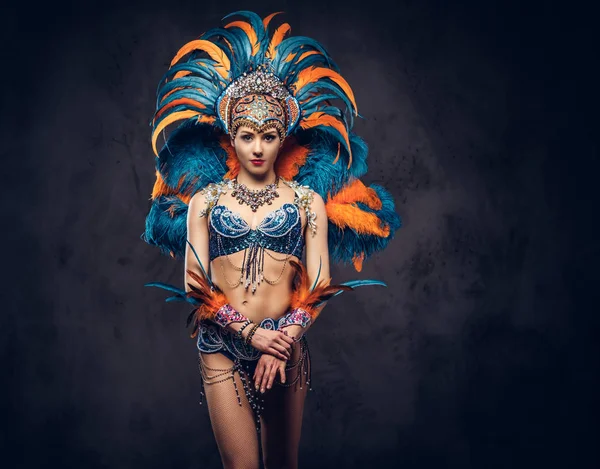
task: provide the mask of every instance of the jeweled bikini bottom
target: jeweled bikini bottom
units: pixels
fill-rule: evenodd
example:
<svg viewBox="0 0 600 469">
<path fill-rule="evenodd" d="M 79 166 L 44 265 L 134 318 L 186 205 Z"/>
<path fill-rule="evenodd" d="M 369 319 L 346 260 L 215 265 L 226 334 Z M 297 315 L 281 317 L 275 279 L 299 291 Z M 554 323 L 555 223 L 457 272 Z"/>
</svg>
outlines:
<svg viewBox="0 0 600 469">
<path fill-rule="evenodd" d="M 214 323 L 206 320 L 201 322 L 198 334 L 197 345 L 199 352 L 199 367 L 202 377 L 202 386 L 215 384 L 231 380 L 235 388 L 238 404 L 242 407 L 242 402 L 235 378 L 235 373 L 238 372 L 244 388 L 244 392 L 251 406 L 255 416 L 257 429 L 260 433 L 260 416 L 264 402 L 261 393 L 256 391 L 251 381 L 259 359 L 262 353 L 250 345 L 246 345 L 243 339 Z M 304 336 L 293 346 L 300 346 L 299 359 L 293 363 L 289 362 L 286 365 L 286 374 L 296 370 L 294 377 L 283 385 L 277 378 L 275 384 L 286 388 L 309 386 L 311 381 L 310 367 L 310 354 L 306 337 Z M 221 353 L 233 362 L 233 366 L 229 368 L 217 369 L 208 367 L 202 358 L 202 353 Z M 284 318 L 277 320 L 268 317 L 261 321 L 260 327 L 271 330 L 278 330 Z M 201 405 L 204 395 L 204 388 L 201 392 Z"/>
</svg>

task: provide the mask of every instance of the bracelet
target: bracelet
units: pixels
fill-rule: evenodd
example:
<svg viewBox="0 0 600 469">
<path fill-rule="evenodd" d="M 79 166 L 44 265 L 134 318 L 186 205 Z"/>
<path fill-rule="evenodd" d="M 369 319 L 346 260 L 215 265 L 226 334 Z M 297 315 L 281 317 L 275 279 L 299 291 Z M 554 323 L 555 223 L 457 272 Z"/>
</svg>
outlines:
<svg viewBox="0 0 600 469">
<path fill-rule="evenodd" d="M 290 336 L 286 330 L 285 329 L 281 329 L 282 333 L 288 337 L 290 337 L 294 342 L 295 343 L 300 342 L 304 334 L 302 333 L 297 337 Z"/>
<path fill-rule="evenodd" d="M 237 311 L 231 305 L 227 303 L 217 310 L 215 314 L 214 321 L 222 327 L 226 327 L 229 323 L 236 322 L 242 322 L 247 319 L 247 318 Z"/>
<path fill-rule="evenodd" d="M 253 322 L 248 319 L 247 319 L 242 326 L 237 332 L 236 334 L 239 339 L 242 339 L 242 335 L 243 331 L 248 325 L 252 323 Z"/>
<path fill-rule="evenodd" d="M 311 322 L 311 316 L 304 308 L 296 307 L 283 317 L 279 321 L 278 328 L 280 328 L 291 325 L 300 325 L 304 330 Z"/>
<path fill-rule="evenodd" d="M 245 340 L 246 345 L 250 345 L 251 343 L 252 338 L 256 331 L 260 326 L 259 324 L 255 324 L 248 334 L 248 335 Z"/>
</svg>

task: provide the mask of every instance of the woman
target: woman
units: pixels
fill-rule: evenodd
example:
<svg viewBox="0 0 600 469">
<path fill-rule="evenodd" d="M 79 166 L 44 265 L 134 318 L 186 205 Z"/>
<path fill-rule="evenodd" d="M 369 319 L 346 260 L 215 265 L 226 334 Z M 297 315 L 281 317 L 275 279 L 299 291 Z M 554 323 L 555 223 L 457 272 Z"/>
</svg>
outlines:
<svg viewBox="0 0 600 469">
<path fill-rule="evenodd" d="M 304 401 L 310 381 L 310 357 L 305 334 L 329 298 L 358 285 L 383 283 L 365 280 L 330 286 L 329 260 L 352 262 L 359 272 L 364 258 L 385 247 L 400 224 L 391 196 L 380 186 L 366 187 L 359 179 L 366 171 L 366 144 L 349 131 L 357 111 L 353 93 L 322 45 L 305 37 L 284 38 L 290 28 L 285 22 L 270 35 L 270 24 L 276 13 L 261 19 L 251 12 L 236 12 L 248 21 L 232 21 L 222 29 L 213 29 L 180 49 L 159 87 L 152 142 L 156 153 L 157 136 L 171 123 L 184 121 L 170 136 L 157 158 L 157 180 L 152 194 L 153 202 L 146 224 L 145 240 L 176 257 L 185 257 L 185 291 L 164 284 L 152 283 L 177 294 L 171 298 L 191 302 L 195 308 L 190 317 L 199 349 L 199 360 L 212 426 L 225 467 L 259 467 L 259 445 L 266 467 L 297 467 Z M 341 102 L 344 109 L 334 106 L 334 100 Z"/>
</svg>

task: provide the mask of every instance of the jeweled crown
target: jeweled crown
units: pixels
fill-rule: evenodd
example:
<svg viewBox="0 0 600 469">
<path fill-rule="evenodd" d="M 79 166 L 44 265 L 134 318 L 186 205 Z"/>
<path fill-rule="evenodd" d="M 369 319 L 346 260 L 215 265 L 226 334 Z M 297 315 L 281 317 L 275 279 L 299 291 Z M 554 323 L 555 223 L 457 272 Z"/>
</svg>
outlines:
<svg viewBox="0 0 600 469">
<path fill-rule="evenodd" d="M 282 126 L 280 134 L 289 134 L 298 122 L 300 115 L 300 105 L 294 96 L 279 77 L 274 72 L 268 62 L 259 65 L 253 70 L 247 71 L 232 81 L 222 93 L 216 102 L 217 113 L 227 133 L 235 133 L 235 129 L 232 125 L 231 119 L 233 106 L 241 98 L 251 95 L 263 95 L 270 96 L 280 101 L 286 119 L 274 115 Z M 264 119 L 264 122 L 255 122 L 260 125 L 270 119 Z"/>
<path fill-rule="evenodd" d="M 266 67 L 262 67 L 250 72 L 246 72 L 232 82 L 225 90 L 225 94 L 233 98 L 239 98 L 251 94 L 265 94 L 283 100 L 292 95 L 287 88 L 279 78 L 271 71 Z"/>
</svg>

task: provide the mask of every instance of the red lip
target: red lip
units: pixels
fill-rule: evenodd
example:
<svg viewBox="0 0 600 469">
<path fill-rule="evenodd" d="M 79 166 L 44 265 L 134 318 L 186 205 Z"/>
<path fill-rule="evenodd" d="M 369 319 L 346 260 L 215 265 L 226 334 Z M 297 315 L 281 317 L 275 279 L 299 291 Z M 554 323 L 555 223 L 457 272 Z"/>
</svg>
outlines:
<svg viewBox="0 0 600 469">
<path fill-rule="evenodd" d="M 264 162 L 264 160 L 251 160 L 251 161 L 253 164 L 258 166 L 263 164 Z"/>
</svg>

